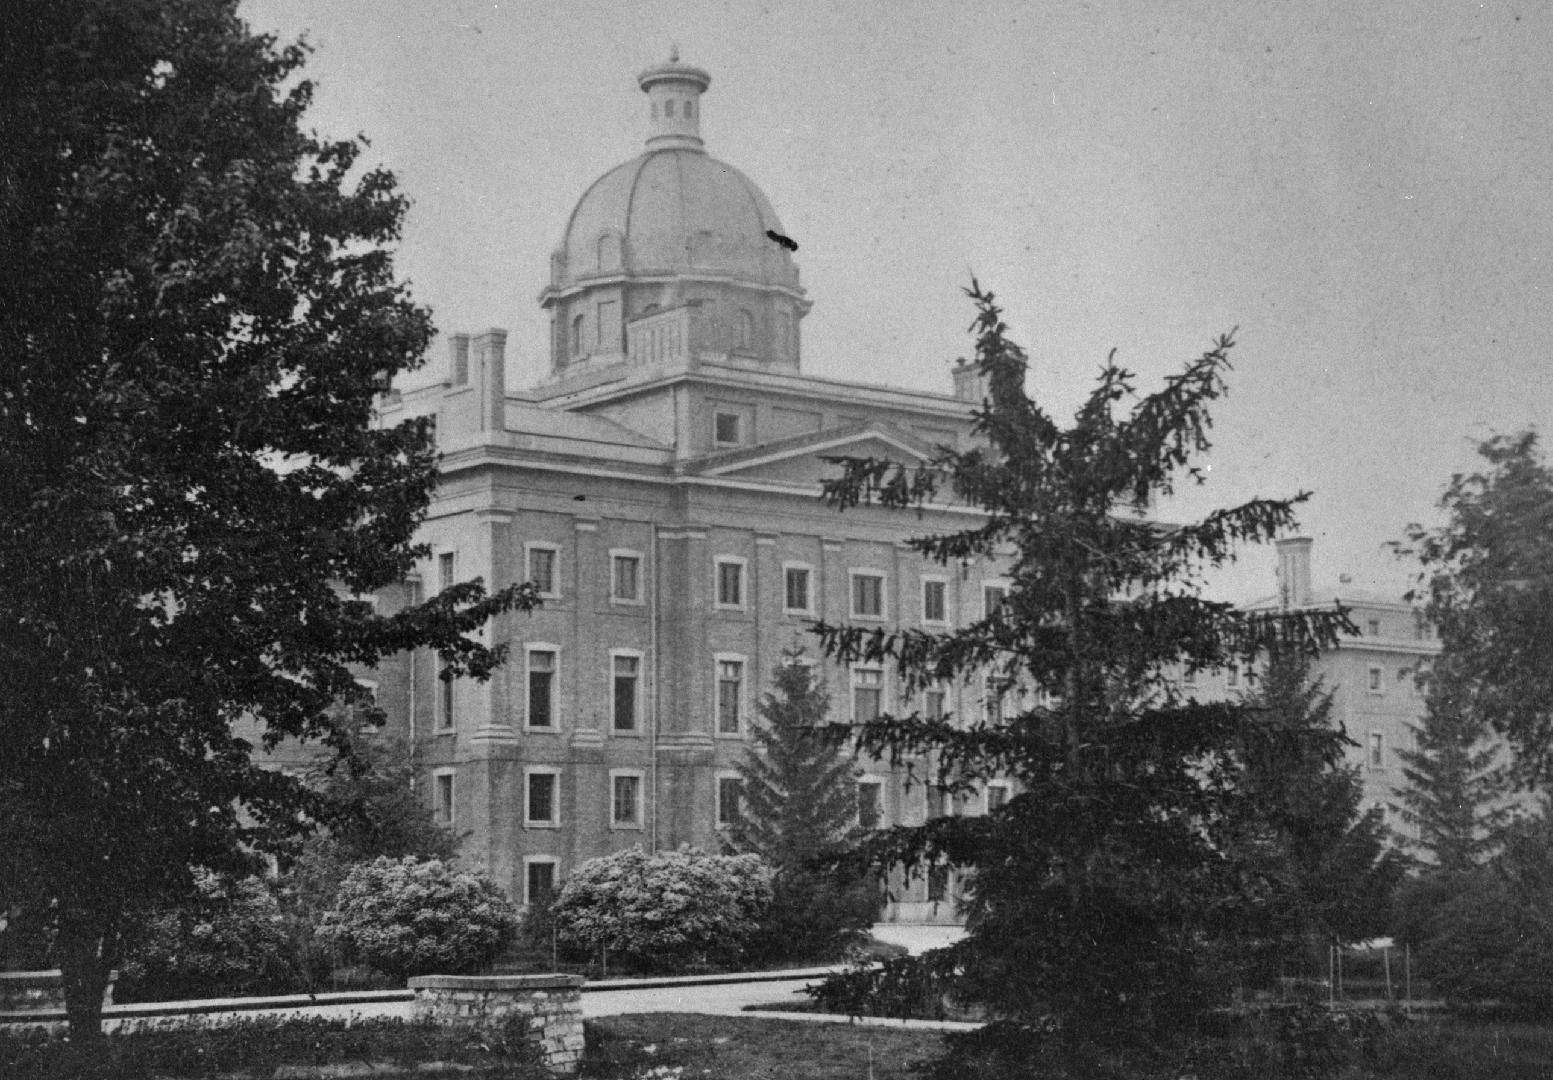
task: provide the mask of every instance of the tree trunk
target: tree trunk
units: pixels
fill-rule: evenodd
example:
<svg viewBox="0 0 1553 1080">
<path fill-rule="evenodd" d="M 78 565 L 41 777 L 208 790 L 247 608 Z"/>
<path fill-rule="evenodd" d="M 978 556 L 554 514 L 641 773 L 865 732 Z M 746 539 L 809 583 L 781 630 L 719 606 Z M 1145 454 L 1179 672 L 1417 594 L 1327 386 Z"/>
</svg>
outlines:
<svg viewBox="0 0 1553 1080">
<path fill-rule="evenodd" d="M 96 912 L 74 911 L 61 916 L 57 941 L 70 1038 L 78 1044 L 101 1038 L 103 1001 L 116 951 L 115 919 Z"/>
</svg>

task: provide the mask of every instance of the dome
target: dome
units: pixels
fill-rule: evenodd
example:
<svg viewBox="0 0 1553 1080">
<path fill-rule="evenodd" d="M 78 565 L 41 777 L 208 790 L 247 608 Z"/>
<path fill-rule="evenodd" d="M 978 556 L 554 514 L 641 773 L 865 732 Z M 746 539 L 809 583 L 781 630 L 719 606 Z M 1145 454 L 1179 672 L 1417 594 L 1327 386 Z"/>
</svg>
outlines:
<svg viewBox="0 0 1553 1080">
<path fill-rule="evenodd" d="M 746 175 L 695 147 L 652 150 L 607 172 L 587 190 L 571 215 L 559 253 L 555 285 L 566 285 L 597 275 L 701 274 L 728 277 L 763 285 L 798 287 L 798 270 L 787 248 L 767 236 L 784 231 L 768 199 Z"/>
</svg>

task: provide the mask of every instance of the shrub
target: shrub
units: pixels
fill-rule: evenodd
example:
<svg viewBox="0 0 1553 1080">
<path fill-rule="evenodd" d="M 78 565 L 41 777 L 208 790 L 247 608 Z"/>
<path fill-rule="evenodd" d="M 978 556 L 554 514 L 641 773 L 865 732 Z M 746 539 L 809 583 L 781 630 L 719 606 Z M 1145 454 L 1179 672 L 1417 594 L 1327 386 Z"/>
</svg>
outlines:
<svg viewBox="0 0 1553 1080">
<path fill-rule="evenodd" d="M 255 877 L 236 879 L 201 869 L 195 874 L 196 900 L 181 906 L 152 912 L 131 936 L 116 989 L 117 1000 L 125 1002 L 185 999 L 287 992 L 295 987 L 296 969 L 277 900 L 265 882 Z"/>
<path fill-rule="evenodd" d="M 364 962 L 398 979 L 421 974 L 456 974 L 477 971 L 488 965 L 511 942 L 517 926 L 517 909 L 495 884 L 482 875 L 454 870 L 440 860 L 392 859 L 384 857 L 354 867 L 339 887 L 335 905 L 325 916 L 317 932 L 321 939 L 338 947 L 347 958 Z"/>
<path fill-rule="evenodd" d="M 736 963 L 771 898 L 771 872 L 756 855 L 712 856 L 691 848 L 653 854 L 635 848 L 585 862 L 570 875 L 555 901 L 553 911 L 561 942 L 595 953 L 601 951 L 644 970 L 681 970 L 692 966 Z"/>
</svg>

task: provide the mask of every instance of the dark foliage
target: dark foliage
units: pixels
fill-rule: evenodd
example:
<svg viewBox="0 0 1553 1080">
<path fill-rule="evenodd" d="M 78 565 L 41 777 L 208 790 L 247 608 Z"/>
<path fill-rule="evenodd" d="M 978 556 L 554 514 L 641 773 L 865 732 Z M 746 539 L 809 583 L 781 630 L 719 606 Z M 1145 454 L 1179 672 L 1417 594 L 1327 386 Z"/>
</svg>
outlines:
<svg viewBox="0 0 1553 1080">
<path fill-rule="evenodd" d="M 731 851 L 757 854 L 773 871 L 773 899 L 745 952 L 754 963 L 836 958 L 868 929 L 878 914 L 881 894 L 874 876 L 834 859 L 858 842 L 856 765 L 828 723 L 829 700 L 809 667 L 791 654 L 775 673 L 773 691 L 763 695 L 757 707 L 762 722 L 753 728 L 754 743 L 740 766 L 742 785 L 739 811 L 727 841 Z"/>
<path fill-rule="evenodd" d="M 1448 523 L 1436 529 L 1410 525 L 1404 553 L 1416 556 L 1422 564 L 1420 597 L 1428 620 L 1438 629 L 1443 650 L 1439 665 L 1449 680 L 1449 708 L 1503 736 L 1513 749 L 1517 778 L 1531 785 L 1553 780 L 1553 470 L 1546 465 L 1534 431 L 1496 436 L 1478 445 L 1482 471 L 1453 476 L 1440 502 Z"/>
<path fill-rule="evenodd" d="M 411 542 L 435 481 L 435 454 L 426 423 L 376 427 L 374 404 L 393 376 L 421 362 L 430 321 L 394 277 L 390 253 L 407 203 L 386 171 L 359 168 L 360 141 L 326 142 L 300 128 L 313 88 L 297 76 L 306 50 L 252 34 L 236 15 L 237 0 L 16 0 L 0 29 L 0 455 L 0 871 L 0 897 L 48 917 L 78 1038 L 98 1032 L 101 993 L 128 919 L 192 890 L 194 867 L 249 873 L 254 851 L 282 846 L 319 807 L 302 781 L 260 766 L 233 721 L 252 721 L 267 746 L 287 736 L 345 746 L 335 705 L 370 706 L 354 672 L 404 648 L 434 648 L 456 673 L 484 678 L 502 658 L 473 634 L 495 614 L 534 602 L 527 587 L 487 596 L 479 582 L 459 584 L 426 603 L 381 615 L 360 597 L 402 581 L 424 553 Z"/>
<path fill-rule="evenodd" d="M 911 511 L 930 498 L 967 504 L 983 512 L 979 525 L 963 532 L 913 539 L 912 548 L 945 565 L 995 559 L 1012 584 L 1004 606 L 977 622 L 945 634 L 820 625 L 825 653 L 838 661 L 891 662 L 908 692 L 934 682 L 994 675 L 1026 693 L 1001 721 L 969 723 L 912 716 L 886 716 L 856 731 L 860 751 L 898 761 L 931 754 L 941 782 L 952 787 L 1010 776 L 1018 792 L 987 816 L 938 818 L 889 831 L 863 845 L 875 866 L 945 864 L 968 870 L 967 936 L 943 958 L 958 998 L 1024 1024 L 1052 1024 L 1064 1040 L 1178 1037 L 1233 984 L 1211 943 L 1245 932 L 1247 911 L 1264 886 L 1257 869 L 1236 858 L 1231 841 L 1249 796 L 1239 787 L 1238 753 L 1252 740 L 1277 736 L 1259 713 L 1235 702 L 1198 702 L 1181 690 L 1179 671 L 1243 664 L 1274 649 L 1315 650 L 1351 626 L 1341 612 L 1249 613 L 1199 597 L 1202 571 L 1231 559 L 1238 544 L 1266 541 L 1293 524 L 1294 500 L 1256 500 L 1184 525 L 1164 527 L 1144 516 L 1152 497 L 1170 493 L 1179 473 L 1201 480 L 1190 460 L 1208 447 L 1208 405 L 1223 394 L 1231 340 L 1226 336 L 1153 395 L 1135 397 L 1132 374 L 1111 362 L 1069 428 L 1061 427 L 1025 395 L 1025 354 L 1009 341 L 993 298 L 975 288 L 977 359 L 989 396 L 975 415 L 981 445 L 918 468 L 887 461 L 840 460 L 842 474 L 825 486 L 828 502 L 842 510 L 867 500 Z"/>
</svg>

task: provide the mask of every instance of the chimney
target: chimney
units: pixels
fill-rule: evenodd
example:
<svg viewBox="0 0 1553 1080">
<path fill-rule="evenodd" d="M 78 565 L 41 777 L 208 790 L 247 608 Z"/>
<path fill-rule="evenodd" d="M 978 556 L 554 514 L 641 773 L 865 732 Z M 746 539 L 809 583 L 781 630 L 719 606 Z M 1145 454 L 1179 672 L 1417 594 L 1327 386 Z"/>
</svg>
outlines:
<svg viewBox="0 0 1553 1080">
<path fill-rule="evenodd" d="M 449 336 L 450 356 L 450 383 L 455 386 L 463 385 L 468 382 L 469 338 L 468 334 L 453 334 Z"/>
<path fill-rule="evenodd" d="M 956 399 L 974 404 L 980 404 L 988 395 L 987 380 L 980 364 L 960 358 L 953 370 L 953 394 Z"/>
<path fill-rule="evenodd" d="M 473 359 L 480 403 L 480 430 L 485 431 L 501 431 L 505 429 L 505 350 L 506 330 L 491 328 L 473 338 Z"/>
<path fill-rule="evenodd" d="M 1280 603 L 1285 609 L 1302 608 L 1311 602 L 1311 567 L 1310 556 L 1313 539 L 1304 537 L 1294 537 L 1277 541 L 1278 568 L 1277 573 Z"/>
</svg>

